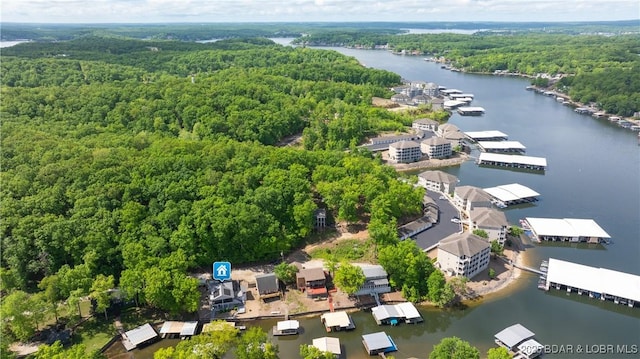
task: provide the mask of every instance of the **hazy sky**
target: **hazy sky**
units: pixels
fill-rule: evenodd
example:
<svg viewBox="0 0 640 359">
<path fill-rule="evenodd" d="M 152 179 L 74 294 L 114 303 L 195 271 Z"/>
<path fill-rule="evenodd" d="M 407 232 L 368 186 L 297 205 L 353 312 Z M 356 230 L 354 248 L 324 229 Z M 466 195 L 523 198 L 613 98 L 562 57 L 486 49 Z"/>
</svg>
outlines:
<svg viewBox="0 0 640 359">
<path fill-rule="evenodd" d="M 640 0 L 0 0 L 0 20 L 4 22 L 86 23 L 123 22 L 145 23 L 180 22 L 290 22 L 313 21 L 418 21 L 422 22 L 439 21 L 587 21 L 640 19 Z"/>
</svg>

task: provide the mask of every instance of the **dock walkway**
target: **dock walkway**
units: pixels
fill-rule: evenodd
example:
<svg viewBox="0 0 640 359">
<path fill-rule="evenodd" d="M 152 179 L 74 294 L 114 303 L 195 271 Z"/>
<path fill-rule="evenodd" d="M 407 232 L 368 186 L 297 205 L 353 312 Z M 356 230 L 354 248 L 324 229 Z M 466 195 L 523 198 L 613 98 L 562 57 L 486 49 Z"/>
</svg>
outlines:
<svg viewBox="0 0 640 359">
<path fill-rule="evenodd" d="M 513 261 L 503 257 L 498 257 L 500 258 L 507 263 L 517 268 L 533 273 L 540 275 L 545 275 L 545 272 L 542 271 L 534 268 L 522 265 L 520 265 L 514 262 Z"/>
</svg>

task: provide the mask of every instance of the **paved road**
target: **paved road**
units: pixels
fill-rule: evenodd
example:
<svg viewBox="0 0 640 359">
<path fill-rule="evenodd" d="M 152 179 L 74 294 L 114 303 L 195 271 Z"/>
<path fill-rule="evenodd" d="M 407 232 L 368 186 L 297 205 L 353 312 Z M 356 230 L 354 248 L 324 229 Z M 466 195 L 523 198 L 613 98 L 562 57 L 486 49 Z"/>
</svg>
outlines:
<svg viewBox="0 0 640 359">
<path fill-rule="evenodd" d="M 461 224 L 451 222 L 451 218 L 455 217 L 459 217 L 459 212 L 452 204 L 449 200 L 440 200 L 441 193 L 427 191 L 427 194 L 438 203 L 439 209 L 439 222 L 419 234 L 412 237 L 421 249 L 426 249 L 435 245 L 442 239 L 454 233 L 462 231 Z"/>
</svg>

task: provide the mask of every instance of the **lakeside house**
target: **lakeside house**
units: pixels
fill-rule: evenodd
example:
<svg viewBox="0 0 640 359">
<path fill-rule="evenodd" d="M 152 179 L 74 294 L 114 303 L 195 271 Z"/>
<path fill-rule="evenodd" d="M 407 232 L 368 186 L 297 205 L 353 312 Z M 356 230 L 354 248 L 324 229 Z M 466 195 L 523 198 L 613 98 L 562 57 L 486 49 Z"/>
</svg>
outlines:
<svg viewBox="0 0 640 359">
<path fill-rule="evenodd" d="M 436 192 L 440 192 L 446 194 L 453 193 L 456 187 L 456 184 L 459 182 L 457 177 L 440 170 L 431 170 L 422 172 L 418 176 L 418 185 L 422 186 L 428 190 Z"/>
<path fill-rule="evenodd" d="M 266 273 L 264 274 L 256 275 L 255 278 L 256 282 L 256 286 L 260 300 L 264 300 L 277 297 L 280 298 L 281 294 L 278 280 L 275 273 Z"/>
<path fill-rule="evenodd" d="M 430 159 L 434 158 L 435 159 L 448 158 L 453 154 L 451 141 L 440 137 L 434 136 L 422 141 L 420 145 L 420 149 L 423 154 L 427 155 Z"/>
<path fill-rule="evenodd" d="M 388 275 L 382 266 L 378 265 L 362 264 L 356 264 L 361 267 L 365 276 L 365 282 L 355 294 L 357 296 L 372 295 L 370 296 L 391 292 L 391 288 L 388 279 Z"/>
<path fill-rule="evenodd" d="M 246 300 L 246 293 L 249 289 L 242 287 L 238 281 L 225 281 L 221 282 L 216 280 L 209 282 L 209 303 L 212 310 L 212 319 L 214 316 L 216 311 L 227 310 L 236 307 L 244 307 Z"/>
<path fill-rule="evenodd" d="M 435 133 L 438 130 L 439 122 L 428 118 L 424 118 L 422 119 L 418 119 L 414 121 L 413 120 L 412 127 L 414 129 L 424 131 L 430 131 Z"/>
<path fill-rule="evenodd" d="M 498 210 L 493 208 L 481 207 L 471 209 L 469 218 L 470 230 L 484 230 L 488 235 L 489 241 L 496 240 L 502 245 L 504 245 L 507 234 L 508 222 L 504 212 Z"/>
<path fill-rule="evenodd" d="M 437 260 L 436 265 L 446 274 L 453 276 L 464 276 L 470 279 L 487 268 L 488 268 L 490 257 L 490 245 L 488 241 L 470 232 L 463 232 L 459 233 L 455 233 L 441 240 L 438 244 Z"/>
<path fill-rule="evenodd" d="M 311 298 L 326 297 L 328 294 L 326 286 L 326 274 L 321 266 L 316 268 L 309 268 L 301 269 L 296 275 L 296 282 L 298 289 L 305 291 L 306 295 Z"/>
<path fill-rule="evenodd" d="M 491 208 L 492 206 L 491 196 L 479 187 L 471 186 L 461 186 L 455 188 L 453 200 L 454 205 L 462 211 L 468 217 L 474 208 L 483 207 Z"/>
<path fill-rule="evenodd" d="M 422 154 L 420 146 L 417 142 L 411 141 L 399 141 L 389 145 L 389 159 L 396 162 L 401 163 L 409 163 L 418 161 L 422 158 Z"/>
</svg>

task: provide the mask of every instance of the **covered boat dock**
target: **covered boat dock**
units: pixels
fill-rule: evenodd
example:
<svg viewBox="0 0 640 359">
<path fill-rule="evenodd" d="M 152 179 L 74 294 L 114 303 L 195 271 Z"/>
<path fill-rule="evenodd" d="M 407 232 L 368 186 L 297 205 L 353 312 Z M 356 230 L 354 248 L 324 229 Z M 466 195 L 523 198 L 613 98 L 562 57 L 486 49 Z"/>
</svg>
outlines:
<svg viewBox="0 0 640 359">
<path fill-rule="evenodd" d="M 564 289 L 568 292 L 576 291 L 579 295 L 588 294 L 590 298 L 595 298 L 603 300 L 611 300 L 617 304 L 625 304 L 630 307 L 634 307 L 636 303 L 640 302 L 640 276 L 608 269 L 588 266 L 552 258 L 550 258 L 548 264 L 548 269 L 546 274 L 545 291 L 553 287 L 557 289 Z"/>
<path fill-rule="evenodd" d="M 321 338 L 316 338 L 312 340 L 312 345 L 318 349 L 323 352 L 329 352 L 333 354 L 338 358 L 342 353 L 340 342 L 339 338 L 327 337 L 323 337 Z"/>
<path fill-rule="evenodd" d="M 346 330 L 350 330 L 355 329 L 355 325 L 352 319 L 346 311 L 338 311 L 336 312 L 332 312 L 326 313 L 321 315 L 321 321 L 325 326 L 327 332 Z"/>
<path fill-rule="evenodd" d="M 525 327 L 518 323 L 502 330 L 494 336 L 496 345 L 504 347 L 512 353 L 515 358 L 528 358 L 526 359 L 534 358 L 542 354 L 544 348 L 545 347 L 532 338 L 536 335 Z"/>
<path fill-rule="evenodd" d="M 501 167 L 506 167 L 539 171 L 543 171 L 546 170 L 547 164 L 546 158 L 516 155 L 511 155 L 491 153 L 485 153 L 480 153 L 477 163 L 480 165 L 485 165 Z"/>
<path fill-rule="evenodd" d="M 474 141 L 505 141 L 508 139 L 508 135 L 500 131 L 496 130 L 488 130 L 486 131 L 474 131 L 464 132 L 465 135 L 470 139 Z"/>
<path fill-rule="evenodd" d="M 477 141 L 479 149 L 483 152 L 494 153 L 517 153 L 522 154 L 526 152 L 526 148 L 523 144 L 518 141 Z"/>
<path fill-rule="evenodd" d="M 611 236 L 592 219 L 556 218 L 544 218 L 526 217 L 523 223 L 524 228 L 530 230 L 535 240 L 540 241 L 586 242 L 591 243 L 595 243 L 608 242 Z"/>
<path fill-rule="evenodd" d="M 165 321 L 159 331 L 162 338 L 170 337 L 179 337 L 182 339 L 195 335 L 198 325 L 197 321 L 188 322 L 172 321 Z"/>
<path fill-rule="evenodd" d="M 395 326 L 401 321 L 411 324 L 422 322 L 423 319 L 413 304 L 409 302 L 406 302 L 393 305 L 382 305 L 372 308 L 372 314 L 377 324 L 381 325 L 385 324 Z"/>
<path fill-rule="evenodd" d="M 464 106 L 466 107 L 458 107 L 457 111 L 460 115 L 465 116 L 479 116 L 484 114 L 485 113 L 485 109 L 481 107 L 468 107 Z"/>
<path fill-rule="evenodd" d="M 487 188 L 482 189 L 486 192 L 493 198 L 493 202 L 500 207 L 506 207 L 506 206 L 537 201 L 537 197 L 539 193 L 521 184 L 514 183 L 510 184 Z"/>
<path fill-rule="evenodd" d="M 122 343 L 126 350 L 130 351 L 138 347 L 146 345 L 151 343 L 159 338 L 158 334 L 154 328 L 148 323 L 128 331 L 122 334 Z"/>
<path fill-rule="evenodd" d="M 380 353 L 386 353 L 390 352 L 397 351 L 397 347 L 391 338 L 384 332 L 377 332 L 374 333 L 362 335 L 362 342 L 366 350 L 369 355 L 376 355 Z"/>
</svg>

